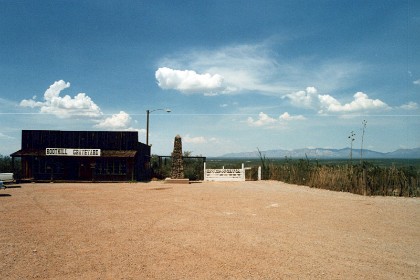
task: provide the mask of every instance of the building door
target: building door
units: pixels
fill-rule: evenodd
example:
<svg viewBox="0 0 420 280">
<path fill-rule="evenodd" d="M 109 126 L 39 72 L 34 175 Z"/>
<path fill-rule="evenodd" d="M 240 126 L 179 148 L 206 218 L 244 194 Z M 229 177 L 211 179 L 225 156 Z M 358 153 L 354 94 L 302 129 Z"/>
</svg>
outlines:
<svg viewBox="0 0 420 280">
<path fill-rule="evenodd" d="M 91 181 L 92 179 L 92 174 L 93 170 L 91 167 L 91 162 L 88 160 L 82 160 L 81 162 L 80 160 L 79 173 L 79 178 L 80 180 L 84 180 Z"/>
<path fill-rule="evenodd" d="M 71 158 L 65 158 L 67 159 L 63 159 L 64 169 L 64 179 L 67 180 L 77 180 L 79 176 L 79 168 L 80 162 Z"/>
</svg>

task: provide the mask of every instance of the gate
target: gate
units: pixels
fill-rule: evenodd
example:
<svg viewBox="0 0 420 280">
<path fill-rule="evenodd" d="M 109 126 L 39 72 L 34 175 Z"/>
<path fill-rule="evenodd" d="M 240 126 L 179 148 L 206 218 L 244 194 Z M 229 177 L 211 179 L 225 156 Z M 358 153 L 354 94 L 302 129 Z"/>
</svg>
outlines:
<svg viewBox="0 0 420 280">
<path fill-rule="evenodd" d="M 204 162 L 204 181 L 245 181 L 245 171 L 244 164 L 242 164 L 242 168 L 238 169 L 224 169 L 226 168 L 218 169 L 206 169 L 206 162 Z"/>
</svg>

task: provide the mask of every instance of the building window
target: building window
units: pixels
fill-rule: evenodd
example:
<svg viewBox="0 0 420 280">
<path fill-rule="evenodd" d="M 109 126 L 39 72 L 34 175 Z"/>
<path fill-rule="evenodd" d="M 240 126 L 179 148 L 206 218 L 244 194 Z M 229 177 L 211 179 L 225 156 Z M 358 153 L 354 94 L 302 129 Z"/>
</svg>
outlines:
<svg viewBox="0 0 420 280">
<path fill-rule="evenodd" d="M 96 174 L 101 175 L 126 175 L 127 173 L 127 167 L 126 162 L 125 160 L 117 159 L 102 159 L 96 163 L 96 167 L 95 170 Z"/>
</svg>

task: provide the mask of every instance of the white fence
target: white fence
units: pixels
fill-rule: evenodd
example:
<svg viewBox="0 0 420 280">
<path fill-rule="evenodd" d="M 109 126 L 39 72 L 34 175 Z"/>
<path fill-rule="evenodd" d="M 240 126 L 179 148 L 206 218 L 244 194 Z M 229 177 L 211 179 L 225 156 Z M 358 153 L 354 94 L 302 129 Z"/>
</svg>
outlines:
<svg viewBox="0 0 420 280">
<path fill-rule="evenodd" d="M 5 186 L 2 184 L 8 182 L 13 182 L 14 178 L 13 180 L 13 173 L 0 173 L 0 189 L 5 189 Z"/>
<path fill-rule="evenodd" d="M 226 168 L 218 169 L 206 169 L 206 162 L 204 162 L 204 181 L 245 181 L 245 170 L 251 168 L 245 168 L 243 163 L 242 168 L 238 169 L 224 169 Z M 261 167 L 259 167 L 258 172 L 258 180 L 261 180 Z"/>
<path fill-rule="evenodd" d="M 0 181 L 11 181 L 15 180 L 13 178 L 13 173 L 0 173 Z"/>
</svg>

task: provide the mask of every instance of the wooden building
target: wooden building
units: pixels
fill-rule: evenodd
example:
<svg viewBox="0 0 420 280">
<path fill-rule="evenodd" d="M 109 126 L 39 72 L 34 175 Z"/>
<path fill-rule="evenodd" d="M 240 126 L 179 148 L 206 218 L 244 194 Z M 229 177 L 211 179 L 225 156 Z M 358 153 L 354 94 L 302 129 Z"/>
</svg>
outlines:
<svg viewBox="0 0 420 280">
<path fill-rule="evenodd" d="M 10 155 L 13 159 L 20 156 L 22 168 L 21 178 L 37 181 L 45 180 L 86 181 L 133 181 L 148 180 L 150 175 L 150 146 L 138 142 L 138 132 L 92 131 L 69 131 L 47 130 L 22 130 L 22 149 Z"/>
</svg>

